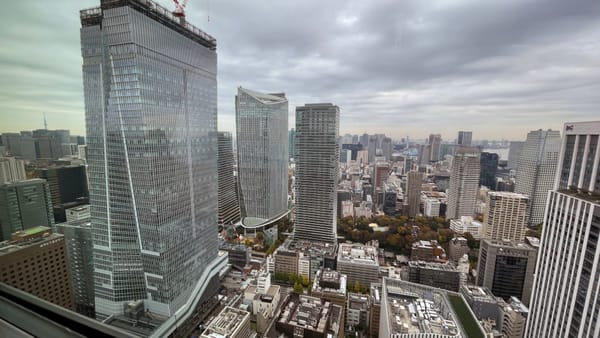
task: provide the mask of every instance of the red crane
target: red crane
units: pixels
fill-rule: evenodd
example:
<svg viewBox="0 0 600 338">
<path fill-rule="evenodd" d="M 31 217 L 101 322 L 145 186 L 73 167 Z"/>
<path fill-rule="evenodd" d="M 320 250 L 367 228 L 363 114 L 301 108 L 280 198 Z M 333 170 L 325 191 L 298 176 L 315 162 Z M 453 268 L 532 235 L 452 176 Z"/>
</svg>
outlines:
<svg viewBox="0 0 600 338">
<path fill-rule="evenodd" d="M 175 10 L 173 11 L 173 15 L 177 17 L 185 17 L 185 8 L 188 0 L 183 0 L 181 3 L 177 0 L 173 0 L 173 1 L 175 4 Z"/>
</svg>

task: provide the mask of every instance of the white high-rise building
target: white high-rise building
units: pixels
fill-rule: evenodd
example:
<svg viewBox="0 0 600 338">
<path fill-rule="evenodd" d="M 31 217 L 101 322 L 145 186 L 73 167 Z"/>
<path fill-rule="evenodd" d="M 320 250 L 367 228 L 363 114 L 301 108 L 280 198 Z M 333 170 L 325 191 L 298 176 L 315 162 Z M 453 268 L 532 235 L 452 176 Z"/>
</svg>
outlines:
<svg viewBox="0 0 600 338">
<path fill-rule="evenodd" d="M 529 132 L 518 161 L 518 168 L 516 176 L 515 192 L 527 195 L 530 199 L 528 225 L 536 225 L 542 223 L 547 194 L 549 190 L 551 190 L 555 175 L 561 141 L 560 132 L 551 130 L 545 131 L 541 129 Z"/>
<path fill-rule="evenodd" d="M 169 10 L 149 0 L 101 1 L 101 7 L 81 11 L 81 44 L 87 137 L 93 251 L 96 318 L 101 319 L 124 313 L 125 306 L 143 303 L 144 311 L 170 318 L 152 333 L 157 336 L 168 336 L 211 300 L 217 292 L 219 271 L 225 266 L 227 256 L 219 254 L 216 232 L 217 212 L 217 67 L 216 40 L 192 25 L 173 16 Z"/>
<path fill-rule="evenodd" d="M 339 108 L 331 103 L 322 103 L 318 104 L 308 104 L 296 108 L 296 222 L 294 232 L 295 240 L 309 240 L 336 243 L 337 203 L 337 188 L 339 149 L 337 141 L 339 130 Z"/>
<path fill-rule="evenodd" d="M 533 291 L 525 337 L 600 337 L 600 214 L 600 121 L 589 122 L 565 123 L 563 131 L 563 138 L 553 190 L 548 193 L 543 225 L 542 235 L 533 286 Z"/>
<path fill-rule="evenodd" d="M 0 157 L 0 184 L 12 182 L 16 181 L 25 180 L 26 176 L 24 164 L 24 161 L 13 157 Z"/>
<path fill-rule="evenodd" d="M 479 188 L 480 168 L 480 153 L 478 148 L 472 147 L 463 147 L 458 149 L 453 159 L 448 192 L 448 197 L 446 218 L 453 219 L 459 218 L 462 216 L 474 216 Z"/>
<path fill-rule="evenodd" d="M 483 222 L 484 227 L 485 239 L 500 240 L 523 241 L 526 233 L 527 212 L 529 199 L 528 196 L 520 194 L 508 192 L 489 192 L 486 197 L 486 203 Z"/>
<path fill-rule="evenodd" d="M 287 204 L 288 196 L 288 163 L 289 159 L 288 111 L 288 102 L 283 93 L 271 94 L 264 94 L 239 87 L 236 99 L 236 118 L 239 194 L 241 211 L 244 225 L 254 226 L 277 218 L 288 212 Z"/>
</svg>

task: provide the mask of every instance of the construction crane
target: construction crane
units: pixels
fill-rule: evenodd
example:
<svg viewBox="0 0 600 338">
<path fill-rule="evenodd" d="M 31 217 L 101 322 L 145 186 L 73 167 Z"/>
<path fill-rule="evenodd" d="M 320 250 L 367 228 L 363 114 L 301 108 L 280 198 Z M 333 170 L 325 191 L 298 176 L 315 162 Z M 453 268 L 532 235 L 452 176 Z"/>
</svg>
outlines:
<svg viewBox="0 0 600 338">
<path fill-rule="evenodd" d="M 173 11 L 173 15 L 177 17 L 181 17 L 184 18 L 185 16 L 185 8 L 188 1 L 189 0 L 182 0 L 182 2 L 180 2 L 177 0 L 173 0 L 173 1 L 175 4 L 175 10 Z"/>
</svg>

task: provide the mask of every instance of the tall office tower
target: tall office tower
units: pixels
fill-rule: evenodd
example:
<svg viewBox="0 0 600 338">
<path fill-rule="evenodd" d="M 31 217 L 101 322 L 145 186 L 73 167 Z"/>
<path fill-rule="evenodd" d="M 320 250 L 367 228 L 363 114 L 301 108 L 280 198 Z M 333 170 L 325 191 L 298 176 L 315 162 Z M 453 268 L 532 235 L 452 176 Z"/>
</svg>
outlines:
<svg viewBox="0 0 600 338">
<path fill-rule="evenodd" d="M 429 161 L 432 162 L 436 162 L 440 160 L 440 156 L 441 144 L 442 139 L 440 134 L 430 134 L 429 137 Z"/>
<path fill-rule="evenodd" d="M 491 190 L 495 190 L 496 184 L 496 175 L 498 167 L 499 158 L 498 154 L 494 153 L 482 152 L 480 159 L 480 186 L 484 186 L 489 188 Z"/>
<path fill-rule="evenodd" d="M 600 222 L 600 121 L 588 122 L 566 123 L 563 130 L 564 135 L 553 189 L 548 195 L 544 219 L 539 258 L 537 263 L 532 298 L 525 337 L 598 337 L 600 332 L 599 310 L 600 306 Z"/>
<path fill-rule="evenodd" d="M 77 312 L 86 316 L 93 318 L 95 314 L 94 305 L 94 281 L 92 277 L 94 272 L 93 263 L 93 252 L 91 223 L 89 217 L 87 219 L 75 220 L 56 224 L 56 232 L 63 235 L 66 246 L 68 258 L 68 265 L 70 273 L 74 296 L 75 308 Z"/>
<path fill-rule="evenodd" d="M 296 144 L 297 150 L 296 173 L 296 221 L 294 233 L 295 240 L 309 240 L 336 243 L 337 199 L 337 187 L 339 151 L 337 141 L 339 130 L 339 107 L 329 103 L 317 103 L 296 107 Z"/>
<path fill-rule="evenodd" d="M 477 285 L 489 288 L 495 296 L 508 300 L 512 296 L 519 298 L 524 304 L 529 305 L 531 297 L 532 287 L 536 262 L 537 253 L 537 249 L 523 242 L 509 241 L 502 241 L 483 239 L 480 244 L 480 250 L 478 262 L 478 266 Z"/>
<path fill-rule="evenodd" d="M 88 182 L 87 178 L 86 167 L 82 165 L 65 165 L 63 166 L 55 166 L 37 169 L 35 172 L 36 177 L 41 178 L 47 181 L 52 201 L 54 216 L 56 222 L 66 222 L 65 209 L 80 204 L 87 204 L 89 200 Z"/>
<path fill-rule="evenodd" d="M 472 138 L 472 131 L 459 131 L 458 133 L 457 144 L 461 146 L 471 146 Z"/>
<path fill-rule="evenodd" d="M 359 142 L 359 136 L 357 135 L 352 135 L 352 144 L 358 144 Z"/>
<path fill-rule="evenodd" d="M 529 215 L 528 225 L 531 226 L 542 223 L 544 214 L 544 209 L 548 192 L 552 187 L 556 170 L 561 141 L 560 132 L 551 130 L 545 131 L 541 129 L 529 132 L 518 161 L 518 168 L 516 176 L 515 192 L 530 196 Z"/>
<path fill-rule="evenodd" d="M 485 238 L 495 240 L 503 240 L 522 241 L 526 233 L 527 209 L 529 200 L 528 196 L 520 194 L 507 192 L 489 192 L 486 197 L 486 205 L 483 219 Z"/>
<path fill-rule="evenodd" d="M 45 181 L 41 179 L 31 179 L 27 180 L 1 184 L 0 187 L 0 241 L 11 240 L 11 233 L 24 230 L 38 226 L 54 227 L 54 220 L 52 212 L 52 204 L 48 187 Z"/>
<path fill-rule="evenodd" d="M 183 335 L 188 329 L 189 319 L 203 314 L 195 310 L 213 301 L 219 272 L 227 258 L 218 254 L 218 240 L 215 232 L 217 221 L 217 72 L 216 40 L 189 23 L 173 16 L 169 10 L 149 0 L 101 0 L 101 7 L 81 11 L 81 44 L 87 136 L 92 233 L 94 252 L 95 308 L 98 320 L 124 313 L 124 305 L 143 300 L 143 310 L 170 318 L 153 333 L 159 336 L 167 336 L 176 329 Z"/>
<path fill-rule="evenodd" d="M 384 137 L 382 141 L 382 145 L 381 147 L 383 155 L 387 161 L 391 161 L 392 152 L 393 150 L 392 139 L 388 137 Z"/>
<path fill-rule="evenodd" d="M 368 148 L 369 140 L 369 135 L 365 133 L 359 137 L 359 143 L 363 145 L 363 148 Z"/>
<path fill-rule="evenodd" d="M 463 216 L 473 216 L 475 209 L 479 188 L 480 166 L 480 156 L 478 148 L 472 147 L 463 147 L 458 149 L 453 159 L 449 185 L 446 218 L 453 219 Z"/>
<path fill-rule="evenodd" d="M 6 147 L 6 151 L 12 156 L 19 157 L 21 156 L 21 134 L 17 133 L 4 133 L 0 136 L 2 136 L 2 144 Z"/>
<path fill-rule="evenodd" d="M 72 287 L 67 262 L 67 255 L 64 237 L 59 234 L 53 234 L 49 227 L 38 226 L 20 232 L 14 233 L 8 242 L 0 242 L 0 282 L 24 291 L 47 301 L 74 311 Z"/>
<path fill-rule="evenodd" d="M 293 158 L 295 157 L 296 147 L 296 143 L 295 137 L 296 139 L 296 133 L 294 128 L 291 128 L 289 131 L 288 135 L 289 151 L 289 158 Z"/>
<path fill-rule="evenodd" d="M 21 180 L 25 180 L 26 178 L 24 163 L 24 161 L 17 159 L 13 157 L 0 157 L 0 184 Z"/>
<path fill-rule="evenodd" d="M 385 162 L 377 162 L 374 166 L 373 174 L 374 178 L 373 182 L 374 184 L 374 188 L 382 188 L 385 183 L 386 183 L 389 176 L 390 168 L 390 167 L 389 163 Z"/>
<path fill-rule="evenodd" d="M 525 142 L 521 141 L 511 141 L 510 143 L 508 156 L 507 167 L 511 169 L 517 170 L 518 168 L 518 161 L 519 159 Z"/>
<path fill-rule="evenodd" d="M 288 102 L 284 94 L 264 94 L 239 87 L 236 99 L 236 115 L 238 174 L 240 206 L 242 211 L 242 220 L 244 224 L 251 225 L 259 224 L 274 219 L 287 211 L 288 185 L 288 163 L 289 159 L 288 150 Z"/>
<path fill-rule="evenodd" d="M 374 163 L 375 161 L 376 154 L 377 148 L 377 135 L 369 135 L 368 142 L 368 151 L 369 163 Z"/>
<path fill-rule="evenodd" d="M 419 214 L 419 210 L 421 199 L 421 192 L 422 180 L 423 174 L 417 171 L 412 171 L 407 174 L 407 193 L 408 217 L 414 217 Z"/>
<path fill-rule="evenodd" d="M 233 142 L 231 133 L 227 132 L 218 132 L 218 222 L 221 224 L 236 224 L 240 219 L 240 214 L 239 203 L 234 174 L 233 153 L 232 142 Z"/>
<path fill-rule="evenodd" d="M 431 147 L 428 145 L 419 145 L 418 156 L 418 165 L 423 167 L 427 165 L 429 162 L 430 151 Z"/>
</svg>

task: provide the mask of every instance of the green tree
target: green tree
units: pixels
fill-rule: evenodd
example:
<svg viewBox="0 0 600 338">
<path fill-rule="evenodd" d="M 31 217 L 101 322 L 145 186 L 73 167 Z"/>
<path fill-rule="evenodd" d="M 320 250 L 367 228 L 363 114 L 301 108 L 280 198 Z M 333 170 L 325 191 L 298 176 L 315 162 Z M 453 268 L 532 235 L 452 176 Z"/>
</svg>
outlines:
<svg viewBox="0 0 600 338">
<path fill-rule="evenodd" d="M 302 276 L 302 284 L 305 288 L 306 287 L 309 285 L 309 281 L 308 277 L 304 276 Z"/>
<path fill-rule="evenodd" d="M 294 292 L 299 294 L 303 293 L 304 290 L 301 284 L 297 282 L 294 285 L 294 289 L 293 287 Z"/>
</svg>

